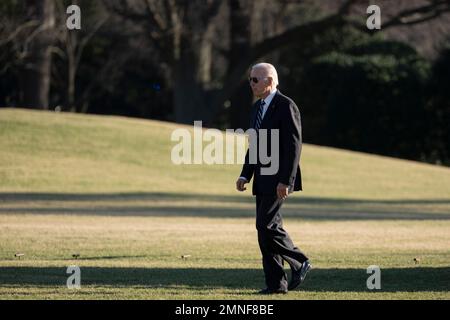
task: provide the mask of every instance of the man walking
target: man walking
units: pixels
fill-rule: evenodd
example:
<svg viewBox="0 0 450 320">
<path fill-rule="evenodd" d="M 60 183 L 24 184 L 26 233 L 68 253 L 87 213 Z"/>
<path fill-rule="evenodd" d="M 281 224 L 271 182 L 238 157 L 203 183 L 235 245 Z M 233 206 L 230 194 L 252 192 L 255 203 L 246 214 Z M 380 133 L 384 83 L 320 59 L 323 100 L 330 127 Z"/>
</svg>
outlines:
<svg viewBox="0 0 450 320">
<path fill-rule="evenodd" d="M 268 153 L 272 158 L 278 156 L 279 169 L 275 174 L 264 174 L 264 168 L 269 166 L 262 163 L 260 156 L 253 164 L 248 150 L 241 174 L 235 184 L 238 191 L 246 190 L 245 184 L 254 178 L 252 192 L 256 197 L 256 226 L 258 233 L 258 241 L 261 252 L 266 284 L 267 287 L 258 293 L 267 294 L 285 293 L 298 287 L 304 279 L 311 266 L 306 255 L 295 246 L 288 234 L 283 228 L 280 210 L 285 199 L 294 191 L 302 190 L 301 176 L 299 164 L 302 140 L 301 133 L 301 122 L 299 109 L 291 99 L 283 95 L 277 90 L 278 82 L 277 72 L 273 65 L 266 63 L 260 63 L 252 66 L 249 80 L 254 96 L 259 99 L 254 105 L 251 125 L 256 131 L 257 141 L 259 137 L 259 132 L 264 129 L 268 131 L 268 141 L 272 130 L 278 130 L 279 136 L 279 148 L 274 148 L 268 143 Z M 292 272 L 291 280 L 288 285 L 287 276 L 283 267 L 283 260 L 289 264 Z M 279 150 L 279 154 L 275 156 L 271 150 Z"/>
</svg>

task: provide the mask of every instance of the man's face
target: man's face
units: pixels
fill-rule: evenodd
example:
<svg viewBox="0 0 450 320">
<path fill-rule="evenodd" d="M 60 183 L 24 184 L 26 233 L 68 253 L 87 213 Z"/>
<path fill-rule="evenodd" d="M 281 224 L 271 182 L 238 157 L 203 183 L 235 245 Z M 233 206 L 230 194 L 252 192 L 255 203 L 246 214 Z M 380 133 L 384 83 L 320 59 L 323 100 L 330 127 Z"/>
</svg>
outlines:
<svg viewBox="0 0 450 320">
<path fill-rule="evenodd" d="M 260 68 L 256 68 L 251 70 L 250 77 L 250 85 L 253 92 L 253 95 L 258 98 L 263 98 L 270 93 L 271 87 L 271 78 L 269 78 L 268 79 L 266 70 Z M 256 80 L 257 82 L 254 81 Z"/>
</svg>

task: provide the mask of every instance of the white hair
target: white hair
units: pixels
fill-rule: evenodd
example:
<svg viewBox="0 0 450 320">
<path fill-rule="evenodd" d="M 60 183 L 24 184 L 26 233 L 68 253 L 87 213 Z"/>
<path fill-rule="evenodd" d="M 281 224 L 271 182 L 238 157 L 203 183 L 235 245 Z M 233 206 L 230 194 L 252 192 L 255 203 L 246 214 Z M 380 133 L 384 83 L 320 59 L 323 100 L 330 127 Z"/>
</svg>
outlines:
<svg viewBox="0 0 450 320">
<path fill-rule="evenodd" d="M 272 64 L 266 63 L 260 63 L 253 65 L 251 69 L 262 69 L 266 70 L 267 74 L 267 76 L 272 78 L 273 80 L 273 84 L 275 87 L 276 88 L 277 87 L 279 83 L 278 80 L 278 76 L 277 72 L 275 68 Z"/>
</svg>

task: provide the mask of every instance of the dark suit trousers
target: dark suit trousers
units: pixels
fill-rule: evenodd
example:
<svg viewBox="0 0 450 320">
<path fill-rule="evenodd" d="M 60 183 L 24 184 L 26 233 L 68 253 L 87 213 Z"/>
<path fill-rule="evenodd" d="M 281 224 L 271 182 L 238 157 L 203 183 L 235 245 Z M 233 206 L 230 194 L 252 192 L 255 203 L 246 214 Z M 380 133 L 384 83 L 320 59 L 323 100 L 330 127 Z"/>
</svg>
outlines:
<svg viewBox="0 0 450 320">
<path fill-rule="evenodd" d="M 301 267 L 302 263 L 308 259 L 293 243 L 287 232 L 283 228 L 280 209 L 284 200 L 279 200 L 276 196 L 256 195 L 256 226 L 258 233 L 258 241 L 262 255 L 263 267 L 265 275 L 266 284 L 269 289 L 287 289 L 287 276 L 283 267 L 283 259 L 287 262 L 293 270 L 298 271 Z"/>
</svg>

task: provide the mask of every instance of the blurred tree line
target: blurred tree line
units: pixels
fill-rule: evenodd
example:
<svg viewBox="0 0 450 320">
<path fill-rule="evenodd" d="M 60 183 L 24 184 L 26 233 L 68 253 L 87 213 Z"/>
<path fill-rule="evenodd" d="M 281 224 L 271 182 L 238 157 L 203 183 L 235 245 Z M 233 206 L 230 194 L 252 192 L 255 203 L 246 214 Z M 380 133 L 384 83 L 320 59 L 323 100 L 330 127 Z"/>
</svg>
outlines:
<svg viewBox="0 0 450 320">
<path fill-rule="evenodd" d="M 436 59 L 425 58 L 409 44 L 386 38 L 384 30 L 439 19 L 450 10 L 450 0 L 409 1 L 405 6 L 390 6 L 389 18 L 383 21 L 383 32 L 369 32 L 365 26 L 367 1 L 353 0 L 320 1 L 304 0 L 189 0 L 3 0 L 0 5 L 0 106 L 37 108 L 85 113 L 112 114 L 189 123 L 202 119 L 206 125 L 222 128 L 247 128 L 252 98 L 246 79 L 249 66 L 263 60 L 273 63 L 279 71 L 280 90 L 293 98 L 301 108 L 305 142 L 436 163 L 450 165 L 450 96 L 447 88 L 450 81 L 450 46 L 443 44 Z M 68 30 L 66 26 L 66 8 L 73 3 L 81 7 L 82 30 Z"/>
</svg>

